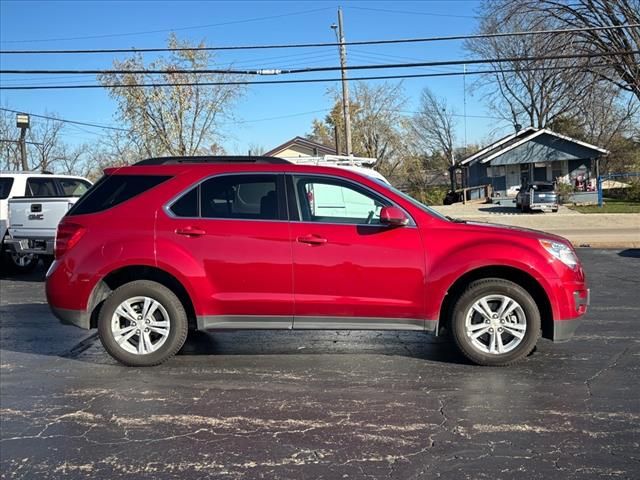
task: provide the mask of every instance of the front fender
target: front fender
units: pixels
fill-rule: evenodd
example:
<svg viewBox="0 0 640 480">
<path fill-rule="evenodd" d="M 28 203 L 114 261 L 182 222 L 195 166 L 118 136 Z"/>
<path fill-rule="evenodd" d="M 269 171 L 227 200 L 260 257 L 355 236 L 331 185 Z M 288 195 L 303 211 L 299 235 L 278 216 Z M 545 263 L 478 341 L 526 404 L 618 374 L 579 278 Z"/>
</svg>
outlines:
<svg viewBox="0 0 640 480">
<path fill-rule="evenodd" d="M 426 319 L 438 319 L 444 299 L 456 281 L 465 275 L 479 269 L 490 267 L 505 267 L 517 270 L 526 274 L 535 280 L 545 292 L 551 303 L 554 317 L 557 317 L 553 285 L 557 280 L 557 274 L 554 270 L 549 259 L 543 253 L 517 242 L 509 243 L 502 241 L 483 240 L 479 239 L 471 244 L 452 246 L 432 257 L 433 263 L 427 265 L 426 306 Z"/>
</svg>

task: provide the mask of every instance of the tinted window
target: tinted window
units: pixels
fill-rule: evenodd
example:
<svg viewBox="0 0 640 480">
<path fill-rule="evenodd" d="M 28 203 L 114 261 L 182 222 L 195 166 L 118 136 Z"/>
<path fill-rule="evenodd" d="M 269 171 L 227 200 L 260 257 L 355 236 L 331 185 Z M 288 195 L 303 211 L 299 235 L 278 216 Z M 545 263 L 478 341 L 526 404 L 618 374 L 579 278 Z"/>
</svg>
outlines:
<svg viewBox="0 0 640 480">
<path fill-rule="evenodd" d="M 77 197 L 81 196 L 90 188 L 91 184 L 86 181 L 78 179 L 62 178 L 57 178 L 58 181 L 64 193 L 64 196 Z"/>
<path fill-rule="evenodd" d="M 552 184 L 535 184 L 537 185 L 533 185 L 534 190 L 541 192 L 553 192 L 554 190 L 554 185 Z"/>
<path fill-rule="evenodd" d="M 56 187 L 56 180 L 52 177 L 50 178 L 29 178 L 27 181 L 27 186 L 25 196 L 32 197 L 46 197 L 50 196 L 53 197 L 59 195 L 58 191 Z"/>
<path fill-rule="evenodd" d="M 128 200 L 154 187 L 172 177 L 169 176 L 133 175 L 110 175 L 103 177 L 87 191 L 87 192 L 70 210 L 67 215 L 74 215 L 87 214 L 105 210 Z"/>
<path fill-rule="evenodd" d="M 322 178 L 304 177 L 296 177 L 294 182 L 303 221 L 331 223 L 366 224 L 379 224 L 380 212 L 382 207 L 389 204 L 389 202 L 366 190 L 350 184 L 336 180 Z"/>
<path fill-rule="evenodd" d="M 171 212 L 178 217 L 199 217 L 198 204 L 198 193 L 199 187 L 195 187 L 185 194 L 170 207 Z"/>
<path fill-rule="evenodd" d="M 264 174 L 262 175 L 239 175 L 221 176 L 210 179 L 202 183 L 200 188 L 201 206 L 201 217 L 216 218 L 228 218 L 274 220 L 279 219 L 279 202 L 277 188 L 277 175 Z"/>
<path fill-rule="evenodd" d="M 0 199 L 4 199 L 8 198 L 9 195 L 13 184 L 13 178 L 8 178 L 4 177 L 6 178 L 0 178 Z"/>
</svg>

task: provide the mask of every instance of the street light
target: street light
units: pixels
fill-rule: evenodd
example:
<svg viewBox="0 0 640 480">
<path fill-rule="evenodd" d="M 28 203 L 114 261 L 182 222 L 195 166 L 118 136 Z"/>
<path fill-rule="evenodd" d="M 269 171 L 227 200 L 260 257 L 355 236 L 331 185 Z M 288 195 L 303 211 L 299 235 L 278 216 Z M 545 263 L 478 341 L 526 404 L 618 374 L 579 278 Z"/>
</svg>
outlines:
<svg viewBox="0 0 640 480">
<path fill-rule="evenodd" d="M 19 141 L 21 158 L 22 169 L 27 172 L 28 168 L 26 150 L 26 131 L 30 125 L 30 118 L 28 114 L 20 113 L 16 113 L 16 125 L 20 130 L 20 137 Z"/>
<path fill-rule="evenodd" d="M 16 126 L 21 129 L 25 129 L 29 128 L 30 124 L 30 118 L 28 114 L 19 113 L 17 114 L 16 115 Z"/>
</svg>

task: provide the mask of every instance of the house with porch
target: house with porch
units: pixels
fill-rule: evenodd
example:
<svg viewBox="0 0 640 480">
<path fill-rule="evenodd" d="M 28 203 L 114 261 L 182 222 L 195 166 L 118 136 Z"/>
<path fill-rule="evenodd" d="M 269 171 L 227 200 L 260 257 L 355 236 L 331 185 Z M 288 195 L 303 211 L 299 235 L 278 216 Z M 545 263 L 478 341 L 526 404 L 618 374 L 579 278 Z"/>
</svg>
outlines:
<svg viewBox="0 0 640 480">
<path fill-rule="evenodd" d="M 557 133 L 545 128 L 540 129 L 528 127 L 495 142 L 459 162 L 466 187 L 491 185 L 495 196 L 515 196 L 517 188 L 523 183 L 533 181 L 545 181 L 572 184 L 577 191 L 595 191 L 600 158 L 610 153 L 603 148 Z"/>
</svg>

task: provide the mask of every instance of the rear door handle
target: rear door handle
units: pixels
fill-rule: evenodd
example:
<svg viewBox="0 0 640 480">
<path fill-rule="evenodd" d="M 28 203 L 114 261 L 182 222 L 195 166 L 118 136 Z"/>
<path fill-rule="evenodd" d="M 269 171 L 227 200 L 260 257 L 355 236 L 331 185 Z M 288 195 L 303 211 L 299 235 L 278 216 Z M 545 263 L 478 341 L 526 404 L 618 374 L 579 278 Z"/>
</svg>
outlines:
<svg viewBox="0 0 640 480">
<path fill-rule="evenodd" d="M 192 237 L 196 237 L 201 236 L 206 234 L 206 231 L 203 230 L 198 228 L 189 226 L 190 227 L 180 228 L 175 230 L 176 234 Z"/>
<path fill-rule="evenodd" d="M 297 241 L 300 243 L 304 243 L 312 245 L 322 245 L 327 243 L 327 239 L 316 235 L 307 235 L 303 236 L 297 237 Z"/>
</svg>

